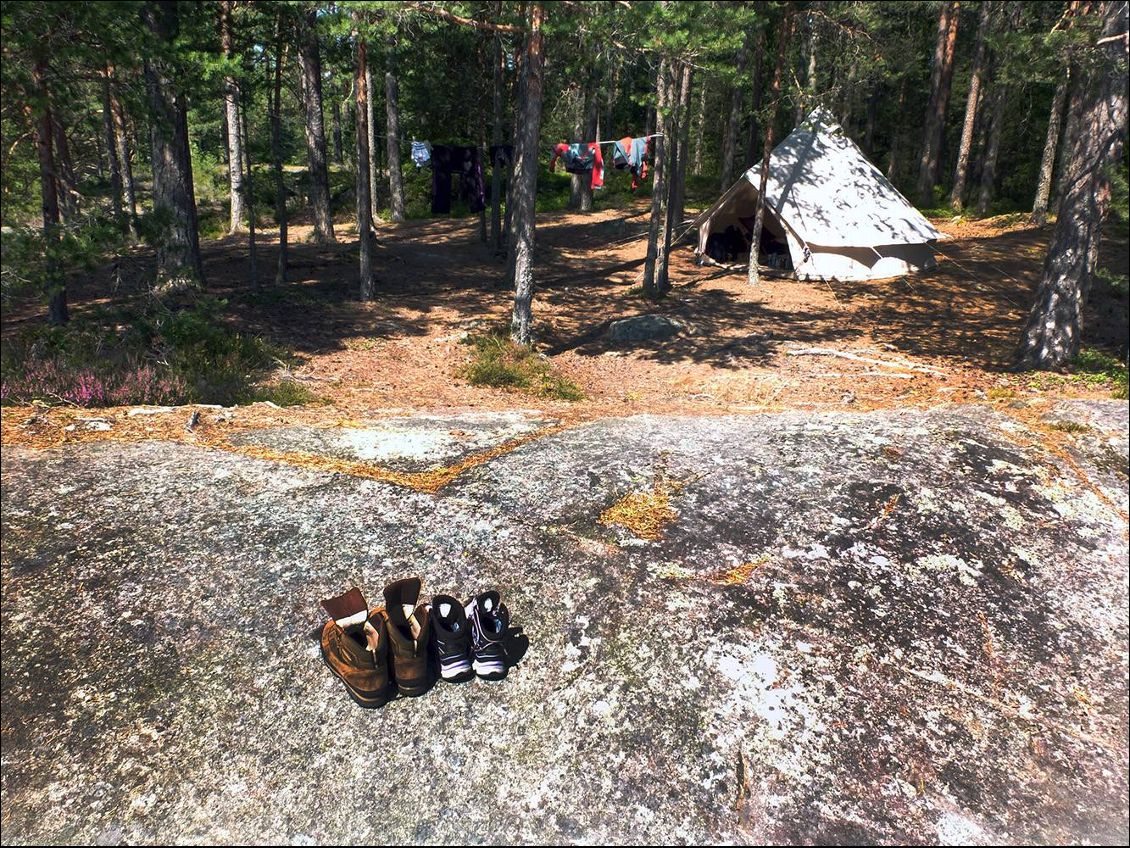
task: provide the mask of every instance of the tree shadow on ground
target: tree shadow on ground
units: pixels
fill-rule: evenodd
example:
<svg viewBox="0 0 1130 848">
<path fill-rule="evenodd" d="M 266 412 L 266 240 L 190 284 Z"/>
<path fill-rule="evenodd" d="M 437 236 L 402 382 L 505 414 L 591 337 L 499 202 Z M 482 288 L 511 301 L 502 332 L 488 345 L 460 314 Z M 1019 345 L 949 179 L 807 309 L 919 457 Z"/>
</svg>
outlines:
<svg viewBox="0 0 1130 848">
<path fill-rule="evenodd" d="M 675 246 L 671 259 L 672 294 L 658 302 L 649 301 L 640 292 L 646 243 L 647 207 L 642 200 L 631 208 L 600 210 L 590 216 L 564 212 L 538 216 L 534 313 L 540 344 L 551 356 L 568 352 L 587 357 L 626 352 L 656 363 L 699 363 L 727 370 L 767 364 L 789 346 L 880 345 L 911 356 L 945 359 L 990 370 L 1007 369 L 1038 282 L 1050 229 L 1026 230 L 940 243 L 940 267 L 903 278 L 853 283 L 803 282 L 769 274 L 756 290 L 745 285 L 745 271 L 698 267 L 688 242 Z M 321 246 L 305 240 L 309 227 L 295 227 L 296 239 L 289 246 L 288 283 L 273 285 L 277 248 L 273 230 L 261 235 L 256 256 L 260 286 L 250 286 L 246 235 L 203 242 L 207 294 L 228 299 L 230 324 L 302 354 L 319 355 L 380 341 L 490 330 L 508 321 L 513 293 L 499 288 L 506 264 L 479 236 L 479 218 L 427 219 L 379 227 L 374 242 L 377 300 L 360 302 L 356 237 L 339 225 L 340 242 Z M 148 296 L 145 281 L 153 278 L 153 252 L 139 248 L 121 260 L 71 282 L 71 304 L 76 317 L 103 305 L 121 305 Z M 614 319 L 643 314 L 665 315 L 683 321 L 690 330 L 666 341 L 614 344 L 604 334 Z M 1104 346 L 1126 347 L 1125 295 L 1097 292 L 1088 307 L 1087 337 Z M 4 334 L 43 317 L 43 307 L 32 302 L 4 312 Z M 1104 246 L 1104 263 L 1125 268 L 1126 239 L 1112 234 Z"/>
</svg>

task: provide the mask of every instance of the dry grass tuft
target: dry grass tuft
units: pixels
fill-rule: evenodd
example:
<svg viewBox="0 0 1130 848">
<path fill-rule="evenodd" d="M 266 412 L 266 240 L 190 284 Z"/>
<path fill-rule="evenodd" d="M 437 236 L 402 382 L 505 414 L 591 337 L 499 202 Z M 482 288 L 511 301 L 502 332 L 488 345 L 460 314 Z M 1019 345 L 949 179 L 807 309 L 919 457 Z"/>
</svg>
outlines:
<svg viewBox="0 0 1130 848">
<path fill-rule="evenodd" d="M 664 527 L 676 518 L 678 514 L 670 507 L 670 495 L 682 488 L 681 484 L 661 480 L 649 492 L 634 492 L 628 494 L 604 510 L 599 517 L 599 522 L 607 526 L 616 525 L 622 526 L 638 538 L 650 541 L 656 541 L 662 538 Z"/>
</svg>

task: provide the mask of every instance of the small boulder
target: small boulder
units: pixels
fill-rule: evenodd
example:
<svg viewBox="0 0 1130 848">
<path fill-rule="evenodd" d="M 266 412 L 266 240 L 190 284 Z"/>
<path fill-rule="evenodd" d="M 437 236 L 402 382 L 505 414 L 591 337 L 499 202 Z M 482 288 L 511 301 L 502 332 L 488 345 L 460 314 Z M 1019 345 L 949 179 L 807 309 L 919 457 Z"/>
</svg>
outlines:
<svg viewBox="0 0 1130 848">
<path fill-rule="evenodd" d="M 608 338 L 615 342 L 625 342 L 663 340 L 671 338 L 687 330 L 687 325 L 679 320 L 660 315 L 648 314 L 613 321 L 607 332 Z"/>
</svg>

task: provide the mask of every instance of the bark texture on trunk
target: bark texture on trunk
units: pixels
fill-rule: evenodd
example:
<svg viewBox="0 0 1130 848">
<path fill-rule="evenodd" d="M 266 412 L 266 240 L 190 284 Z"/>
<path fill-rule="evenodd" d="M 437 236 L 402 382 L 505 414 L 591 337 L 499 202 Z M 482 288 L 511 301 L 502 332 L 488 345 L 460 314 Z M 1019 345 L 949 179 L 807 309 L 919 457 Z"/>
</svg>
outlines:
<svg viewBox="0 0 1130 848">
<path fill-rule="evenodd" d="M 925 119 L 925 129 L 920 160 L 916 195 L 919 206 L 929 206 L 933 199 L 933 188 L 937 181 L 945 118 L 952 81 L 959 14 L 959 0 L 947 0 L 942 6 L 939 22 L 933 69 L 931 74 L 930 97 Z"/>
<path fill-rule="evenodd" d="M 60 117 L 60 110 L 53 105 L 52 110 L 52 125 L 55 138 L 54 152 L 60 211 L 64 221 L 71 221 L 77 216 L 79 195 L 72 157 L 66 133 Z"/>
<path fill-rule="evenodd" d="M 893 183 L 899 184 L 902 167 L 903 151 L 903 136 L 900 125 L 896 122 L 890 143 L 886 173 L 887 178 Z M 896 110 L 896 114 L 900 115 L 904 114 L 908 84 L 906 76 L 902 77 L 900 84 Z"/>
<path fill-rule="evenodd" d="M 1041 226 L 1046 223 L 1056 153 L 1063 120 L 1064 107 L 1069 82 L 1065 79 L 1057 85 L 1051 106 L 1046 137 L 1040 168 L 1037 188 L 1032 211 L 1032 222 Z"/>
<path fill-rule="evenodd" d="M 146 58 L 144 68 L 150 115 L 150 137 L 154 211 L 161 233 L 156 245 L 158 288 L 164 289 L 203 284 L 204 278 L 198 238 L 197 215 L 194 196 L 185 103 L 163 59 L 155 56 Z M 175 38 L 178 27 L 177 6 L 173 0 L 145 3 L 141 11 L 145 24 L 159 41 L 170 42 Z"/>
<path fill-rule="evenodd" d="M 980 186 L 976 210 L 978 217 L 985 217 L 988 213 L 990 205 L 994 196 L 997 177 L 997 166 L 1003 129 L 1004 109 L 1007 98 L 1007 90 L 1004 86 L 996 85 L 991 97 L 992 104 L 987 142 L 982 163 Z"/>
<path fill-rule="evenodd" d="M 733 166 L 739 127 L 740 114 L 744 96 L 744 88 L 743 81 L 745 69 L 749 59 L 751 41 L 751 37 L 748 33 L 738 55 L 736 66 L 737 79 L 731 92 L 730 103 L 730 110 L 723 139 L 720 184 L 720 190 L 724 192 L 730 188 L 733 180 Z"/>
<path fill-rule="evenodd" d="M 113 82 L 113 66 L 108 66 L 107 71 L 109 82 L 108 88 L 116 154 L 121 168 L 123 205 L 130 239 L 135 242 L 138 238 L 137 223 L 136 192 L 132 169 L 130 145 L 125 123 L 125 119 L 121 104 L 117 98 Z"/>
<path fill-rule="evenodd" d="M 754 38 L 754 45 L 753 68 L 751 82 L 750 123 L 743 162 L 743 172 L 753 165 L 760 151 L 760 118 L 763 96 L 763 86 L 762 82 L 766 67 L 765 58 L 766 36 L 764 28 L 758 26 Z"/>
<path fill-rule="evenodd" d="M 1096 4 L 1094 13 L 1103 16 L 1102 37 L 1111 39 L 1096 49 L 1102 63 L 1090 69 L 1074 88 L 1069 109 L 1078 116 L 1079 126 L 1073 135 L 1058 214 L 1034 305 L 1017 351 L 1017 362 L 1025 368 L 1055 368 L 1065 365 L 1079 350 L 1082 331 L 1082 310 L 1097 263 L 1102 223 L 1110 199 L 1109 170 L 1122 157 L 1127 125 L 1127 48 L 1124 40 L 1128 25 L 1127 4 L 1121 0 L 1110 0 Z"/>
<path fill-rule="evenodd" d="M 102 73 L 102 93 L 103 129 L 109 166 L 111 187 L 113 215 L 115 220 L 122 231 L 126 232 L 126 222 L 123 210 L 123 189 L 121 169 L 115 138 L 110 93 L 110 70 L 107 66 Z"/>
<path fill-rule="evenodd" d="M 288 260 L 288 223 L 281 139 L 281 108 L 282 72 L 286 50 L 281 11 L 276 20 L 276 38 L 274 72 L 270 119 L 272 156 L 276 188 L 276 207 L 275 212 L 279 230 L 279 244 L 276 267 L 275 284 L 280 286 L 286 283 Z"/>
<path fill-rule="evenodd" d="M 512 223 L 516 197 L 515 171 L 512 165 L 506 188 L 506 206 L 503 224 L 504 238 L 507 244 L 506 267 L 502 288 L 515 289 L 515 271 L 516 253 L 514 249 Z M 515 162 L 524 120 L 524 115 L 522 106 L 526 98 L 526 50 L 524 40 L 515 57 L 516 75 L 515 89 L 513 100 L 514 104 L 511 135 L 514 144 Z"/>
<path fill-rule="evenodd" d="M 378 166 L 377 122 L 375 112 L 375 101 L 372 69 L 371 65 L 367 65 L 366 72 L 366 88 L 369 93 L 366 112 L 367 134 L 369 141 L 369 168 L 370 200 L 371 208 L 375 214 L 379 204 L 380 193 L 378 187 L 380 172 Z"/>
<path fill-rule="evenodd" d="M 41 205 L 45 246 L 45 265 L 44 294 L 48 307 L 48 319 L 53 324 L 65 324 L 69 318 L 65 275 L 57 262 L 57 246 L 59 238 L 60 213 L 56 172 L 53 151 L 55 132 L 49 94 L 46 83 L 47 61 L 40 57 L 33 69 L 33 80 L 40 103 L 40 112 L 36 121 L 36 145 L 39 164 L 41 192 Z"/>
<path fill-rule="evenodd" d="M 370 160 L 367 113 L 369 93 L 367 87 L 367 50 L 365 40 L 355 34 L 357 41 L 357 56 L 355 80 L 356 173 L 356 214 L 359 239 L 360 273 L 360 299 L 371 300 L 375 297 L 375 281 L 372 264 L 371 207 L 369 164 Z"/>
<path fill-rule="evenodd" d="M 502 145 L 504 136 L 502 127 L 504 87 L 503 77 L 504 61 L 501 36 L 495 33 L 493 40 L 492 134 L 491 139 L 492 146 Z M 500 253 L 502 249 L 501 192 L 502 170 L 497 162 L 491 161 L 491 238 L 496 253 Z M 495 6 L 496 18 L 501 16 L 501 2 L 497 2 Z"/>
<path fill-rule="evenodd" d="M 343 146 L 341 112 L 341 104 L 339 98 L 339 93 L 336 86 L 330 86 L 333 93 L 331 100 L 333 153 L 335 163 L 340 166 L 344 164 L 343 153 Z"/>
<path fill-rule="evenodd" d="M 532 3 L 529 8 L 529 23 L 525 42 L 522 72 L 524 79 L 522 96 L 519 100 L 520 124 L 515 138 L 516 156 L 513 179 L 514 207 L 510 249 L 513 255 L 515 298 L 511 327 L 511 338 L 517 344 L 528 345 L 532 337 L 532 300 L 534 288 L 533 259 L 535 239 L 535 209 L 538 163 L 538 144 L 541 120 L 544 54 L 544 36 L 542 30 L 545 13 L 543 3 Z"/>
<path fill-rule="evenodd" d="M 672 227 L 681 227 L 685 216 L 685 184 L 689 152 L 690 127 L 691 121 L 690 107 L 692 80 L 692 68 L 688 65 L 683 65 L 680 76 L 676 127 L 678 138 L 678 149 L 673 160 L 674 166 L 672 172 L 670 212 Z"/>
<path fill-rule="evenodd" d="M 259 286 L 257 255 L 256 218 L 253 197 L 251 192 L 252 168 L 252 162 L 250 154 L 250 145 L 245 142 L 248 137 L 247 122 L 248 100 L 245 94 L 242 100 L 240 112 L 241 118 L 241 125 L 245 141 L 243 146 L 244 164 L 243 194 L 248 223 L 248 243 L 249 279 L 252 287 L 257 290 Z"/>
<path fill-rule="evenodd" d="M 982 2 L 964 120 L 955 173 L 954 181 L 949 200 L 950 208 L 959 213 L 963 207 L 968 168 L 980 96 L 986 49 L 986 41 L 992 9 L 991 2 Z"/>
<path fill-rule="evenodd" d="M 405 219 L 405 206 L 402 173 L 401 168 L 398 94 L 398 86 L 395 70 L 393 48 L 390 44 L 387 56 L 387 65 L 385 77 L 386 112 L 386 142 L 389 179 L 391 220 L 402 223 Z"/>
<path fill-rule="evenodd" d="M 243 152 L 240 128 L 239 89 L 236 79 L 229 75 L 224 78 L 224 94 L 227 135 L 228 164 L 230 188 L 230 218 L 229 233 L 235 233 L 243 230 L 243 221 L 246 216 L 244 205 L 243 163 Z M 222 0 L 220 22 L 222 50 L 226 59 L 231 60 L 233 55 L 232 38 L 232 10 L 234 6 L 234 0 Z"/>
<path fill-rule="evenodd" d="M 802 68 L 804 79 L 801 95 L 797 102 L 795 116 L 795 123 L 799 124 L 804 119 L 815 103 L 817 61 L 816 48 L 816 42 L 817 36 L 814 16 L 808 11 L 804 11 L 805 21 L 805 35 L 802 45 Z M 813 8 L 819 6 L 819 2 L 813 2 L 808 5 Z"/>
<path fill-rule="evenodd" d="M 316 12 L 310 11 L 307 15 L 300 39 L 299 57 L 303 82 L 302 86 L 305 111 L 305 130 L 309 176 L 309 195 L 312 208 L 315 240 L 320 243 L 335 241 L 330 202 L 323 110 L 320 54 L 316 30 Z"/>
<path fill-rule="evenodd" d="M 701 176 L 703 168 L 706 102 L 706 92 L 707 86 L 704 82 L 700 87 L 695 116 L 694 115 L 692 171 L 693 176 Z"/>
<path fill-rule="evenodd" d="M 882 88 L 879 84 L 876 84 L 869 95 L 867 103 L 864 133 L 862 148 L 864 153 L 870 158 L 874 148 L 874 138 L 878 111 L 881 100 Z"/>
<path fill-rule="evenodd" d="M 781 87 L 781 72 L 792 36 L 794 24 L 793 14 L 786 10 L 782 21 L 778 41 L 778 54 L 771 86 L 771 112 L 766 124 L 766 132 L 760 171 L 757 206 L 751 236 L 751 243 L 747 279 L 748 285 L 755 286 L 760 283 L 759 258 L 759 245 L 764 223 L 765 206 L 764 197 L 766 192 L 770 158 L 774 143 L 775 130 Z"/>
<path fill-rule="evenodd" d="M 570 175 L 570 198 L 566 208 L 578 211 L 581 207 L 583 188 L 586 182 L 591 179 L 591 175 L 586 176 L 581 174 L 574 173 Z M 572 129 L 573 137 L 572 141 L 581 142 L 581 137 L 584 133 L 585 116 L 588 98 L 587 92 L 585 92 L 574 116 L 574 120 Z"/>
<path fill-rule="evenodd" d="M 669 105 L 672 85 L 670 79 L 674 72 L 671 61 L 663 58 L 657 76 L 657 94 L 656 115 L 657 125 L 663 127 L 664 135 L 653 139 L 653 153 L 651 213 L 643 281 L 644 296 L 657 299 L 665 295 L 668 289 L 666 246 L 669 242 L 668 215 L 668 180 L 669 160 L 667 149 L 670 137 L 667 133 Z"/>
<path fill-rule="evenodd" d="M 585 120 L 583 129 L 584 141 L 599 141 L 598 126 L 599 121 L 597 96 L 598 82 L 594 64 L 593 69 L 589 76 L 589 84 L 586 88 L 585 101 Z M 594 194 L 591 183 L 591 179 L 585 179 L 581 187 L 580 212 L 589 212 L 593 211 Z"/>
</svg>

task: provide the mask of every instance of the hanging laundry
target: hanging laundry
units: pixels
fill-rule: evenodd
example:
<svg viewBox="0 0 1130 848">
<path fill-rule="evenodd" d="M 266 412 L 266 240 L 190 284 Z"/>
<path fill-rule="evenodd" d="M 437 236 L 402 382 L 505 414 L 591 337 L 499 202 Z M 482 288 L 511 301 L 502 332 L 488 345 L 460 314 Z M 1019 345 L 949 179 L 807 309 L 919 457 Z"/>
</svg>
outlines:
<svg viewBox="0 0 1130 848">
<path fill-rule="evenodd" d="M 595 190 L 603 189 L 604 165 L 600 146 L 594 142 L 586 143 L 562 143 L 555 145 L 549 167 L 553 172 L 557 162 L 560 158 L 567 173 L 578 174 L 591 174 L 591 187 Z"/>
<path fill-rule="evenodd" d="M 413 140 L 411 143 L 411 158 L 418 169 L 423 167 L 429 164 L 432 157 L 432 147 L 430 143 L 426 141 L 419 141 Z"/>
<path fill-rule="evenodd" d="M 497 167 L 510 167 L 513 163 L 513 158 L 514 149 L 512 144 L 504 144 L 502 145 L 492 145 L 489 150 L 492 166 Z"/>
<path fill-rule="evenodd" d="M 613 154 L 613 166 L 620 170 L 628 170 L 632 175 L 631 190 L 635 190 L 641 181 L 646 179 L 648 174 L 648 150 L 649 140 L 645 138 L 639 138 L 625 137 L 615 142 Z"/>
<path fill-rule="evenodd" d="M 432 213 L 448 213 L 451 209 L 451 176 L 454 174 L 460 177 L 460 196 L 471 212 L 479 212 L 485 208 L 485 189 L 480 152 L 477 147 L 441 145 L 434 145 L 431 149 L 431 159 L 433 171 Z"/>
</svg>

